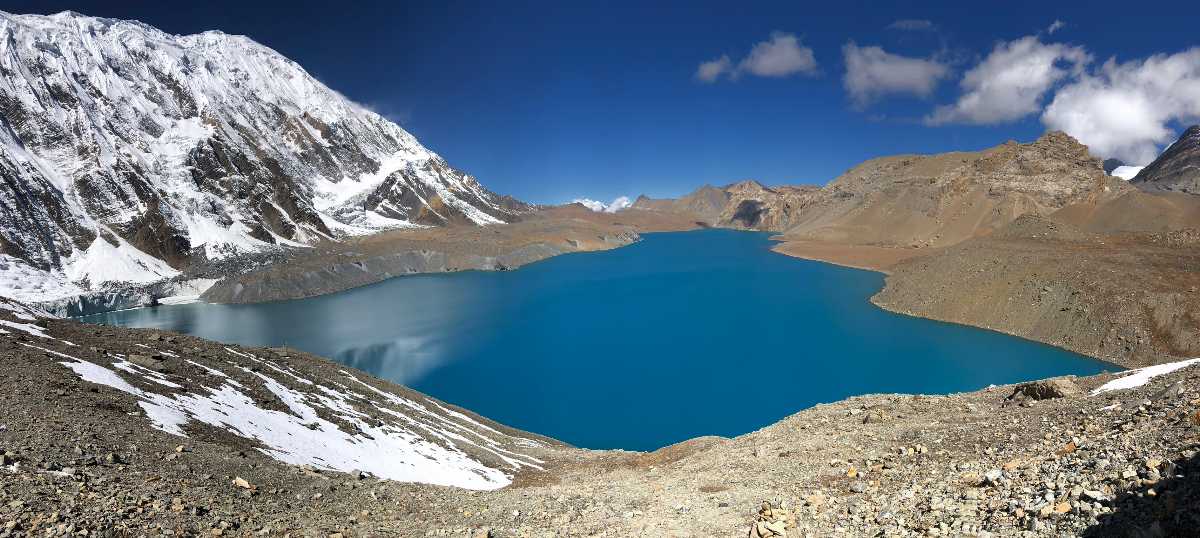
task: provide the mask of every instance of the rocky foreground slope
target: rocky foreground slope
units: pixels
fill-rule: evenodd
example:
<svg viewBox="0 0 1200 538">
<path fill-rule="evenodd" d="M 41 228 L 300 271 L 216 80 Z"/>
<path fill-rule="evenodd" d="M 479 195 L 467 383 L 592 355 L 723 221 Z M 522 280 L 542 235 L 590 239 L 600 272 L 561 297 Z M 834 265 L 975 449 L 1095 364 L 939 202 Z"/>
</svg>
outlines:
<svg viewBox="0 0 1200 538">
<path fill-rule="evenodd" d="M 1133 368 L 1165 360 L 1200 356 L 1200 236 L 1195 229 L 1155 232 L 1100 234 L 1079 229 L 1057 213 L 1045 218 L 1026 214 L 987 237 L 977 238 L 890 266 L 885 287 L 871 301 L 886 309 L 912 315 L 982 327 L 1040 341 Z"/>
<path fill-rule="evenodd" d="M 334 363 L 290 350 L 228 346 L 159 331 L 101 327 L 54 319 L 6 302 L 0 313 L 0 393 L 6 408 L 0 420 L 0 536 L 119 535 L 294 536 L 954 536 L 1188 536 L 1200 522 L 1200 365 L 1190 360 L 1129 373 L 1002 387 L 949 396 L 873 395 L 807 409 L 759 431 L 731 439 L 699 438 L 649 453 L 580 450 L 509 428 Z"/>
</svg>

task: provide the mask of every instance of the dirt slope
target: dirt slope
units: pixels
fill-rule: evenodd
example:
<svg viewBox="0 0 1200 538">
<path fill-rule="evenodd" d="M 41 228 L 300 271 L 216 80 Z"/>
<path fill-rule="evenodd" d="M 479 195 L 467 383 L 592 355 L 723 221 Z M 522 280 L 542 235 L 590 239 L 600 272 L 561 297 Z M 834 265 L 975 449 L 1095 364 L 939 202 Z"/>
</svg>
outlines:
<svg viewBox="0 0 1200 538">
<path fill-rule="evenodd" d="M 1025 215 L 988 237 L 973 239 L 926 256 L 909 259 L 891 267 L 885 288 L 871 300 L 886 309 L 907 314 L 987 328 L 1043 342 L 1129 366 L 1147 364 L 1200 355 L 1200 247 L 1195 231 L 1142 234 L 1098 235 L 1048 218 Z"/>
</svg>

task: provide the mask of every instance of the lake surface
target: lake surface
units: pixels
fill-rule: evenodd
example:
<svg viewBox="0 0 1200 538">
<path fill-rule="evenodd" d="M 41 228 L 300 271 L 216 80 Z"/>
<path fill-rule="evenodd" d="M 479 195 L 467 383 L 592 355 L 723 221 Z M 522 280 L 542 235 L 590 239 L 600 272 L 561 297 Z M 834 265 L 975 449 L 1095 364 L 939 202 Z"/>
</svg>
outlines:
<svg viewBox="0 0 1200 538">
<path fill-rule="evenodd" d="M 773 254 L 768 234 L 722 230 L 648 234 L 638 244 L 610 251 L 559 256 L 509 272 L 478 272 L 409 276 L 318 298 L 253 305 L 176 305 L 91 315 L 84 321 L 166 329 L 226 342 L 263 346 L 285 345 L 319 354 L 461 406 L 506 424 L 589 448 L 654 449 L 699 435 L 734 436 L 752 431 L 812 405 L 867 393 L 947 393 L 1064 374 L 1087 375 L 1120 368 L 1059 349 L 989 331 L 888 313 L 867 302 L 883 285 L 883 275 Z"/>
</svg>

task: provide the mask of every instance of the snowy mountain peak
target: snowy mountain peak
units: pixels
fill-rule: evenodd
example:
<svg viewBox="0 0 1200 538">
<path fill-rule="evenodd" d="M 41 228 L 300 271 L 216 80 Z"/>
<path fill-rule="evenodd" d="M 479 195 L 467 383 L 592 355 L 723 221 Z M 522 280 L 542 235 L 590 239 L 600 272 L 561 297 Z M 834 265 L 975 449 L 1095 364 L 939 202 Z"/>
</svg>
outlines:
<svg viewBox="0 0 1200 538">
<path fill-rule="evenodd" d="M 0 176 L 13 179 L 0 184 L 0 253 L 53 273 L 85 288 L 113 282 L 111 271 L 91 265 L 99 260 L 111 266 L 145 268 L 125 276 L 127 281 L 148 280 L 182 268 L 198 257 L 213 258 L 393 228 L 461 223 L 484 225 L 509 221 L 529 206 L 495 194 L 420 144 L 410 133 L 322 84 L 296 63 L 249 38 L 212 31 L 186 36 L 171 35 L 139 22 L 90 17 L 69 11 L 47 16 L 0 13 Z"/>
</svg>

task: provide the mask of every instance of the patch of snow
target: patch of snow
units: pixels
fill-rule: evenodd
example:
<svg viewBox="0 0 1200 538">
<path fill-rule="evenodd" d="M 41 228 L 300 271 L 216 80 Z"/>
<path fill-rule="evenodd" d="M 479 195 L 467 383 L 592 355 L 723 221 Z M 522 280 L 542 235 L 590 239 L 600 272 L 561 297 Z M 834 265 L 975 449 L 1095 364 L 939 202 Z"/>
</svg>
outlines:
<svg viewBox="0 0 1200 538">
<path fill-rule="evenodd" d="M 161 260 L 139 250 L 121 238 L 116 239 L 118 244 L 114 246 L 99 235 L 86 250 L 69 260 L 65 266 L 65 274 L 72 282 L 86 282 L 93 286 L 109 283 L 130 283 L 141 284 L 153 282 L 176 276 L 180 273 Z"/>
<path fill-rule="evenodd" d="M 6 296 L 18 301 L 35 302 L 49 301 L 78 295 L 84 293 L 84 289 L 72 283 L 64 276 L 40 270 L 29 265 L 22 260 L 5 254 L 0 254 L 0 296 Z"/>
<path fill-rule="evenodd" d="M 40 326 L 30 323 L 21 323 L 0 319 L 0 326 L 7 327 L 21 331 L 31 335 L 47 339 L 55 339 L 44 332 L 46 329 Z"/>
<path fill-rule="evenodd" d="M 447 429 L 463 429 L 485 440 L 482 434 L 455 422 L 466 417 L 458 413 L 450 417 L 439 415 L 413 401 L 382 391 L 388 403 L 423 410 L 421 421 L 387 408 L 352 391 L 330 388 L 305 380 L 318 389 L 317 393 L 302 392 L 286 386 L 262 372 L 250 372 L 263 382 L 263 386 L 286 405 L 288 412 L 262 408 L 224 373 L 201 366 L 221 379 L 217 387 L 197 387 L 181 394 L 157 394 L 137 387 L 111 368 L 53 351 L 54 355 L 69 359 L 61 363 L 87 381 L 112 387 L 135 396 L 154 428 L 176 435 L 186 436 L 185 426 L 193 421 L 225 429 L 261 444 L 263 453 L 287 463 L 341 471 L 360 470 L 380 478 L 486 490 L 501 488 L 512 481 L 509 476 L 472 458 L 455 445 L 455 440 L 484 448 L 512 466 L 533 465 L 517 458 L 533 458 L 503 450 L 514 457 L 502 456 L 500 447 L 483 446 Z M 402 419 L 400 423 L 382 423 L 354 409 L 354 400 Z M 113 367 L 151 382 L 161 384 L 152 373 L 123 361 Z M 322 417 L 317 408 L 324 408 L 349 424 L 348 432 Z M 230 354 L 264 363 L 254 356 L 229 349 Z"/>
<path fill-rule="evenodd" d="M 35 321 L 40 318 L 51 318 L 56 317 L 43 310 L 31 307 L 18 301 L 13 300 L 0 295 L 0 310 L 11 312 L 15 318 L 25 321 Z"/>
<path fill-rule="evenodd" d="M 127 382 L 112 370 L 88 361 L 80 360 L 76 360 L 73 362 L 62 362 L 60 363 L 75 372 L 82 380 L 98 384 L 108 386 L 127 393 L 136 394 L 141 394 L 141 390 L 133 386 Z"/>
<path fill-rule="evenodd" d="M 1132 166 L 1124 165 L 1116 168 L 1112 171 L 1110 175 L 1126 180 L 1132 180 L 1145 166 Z"/>
<path fill-rule="evenodd" d="M 125 360 L 114 362 L 113 367 L 127 372 L 133 374 L 145 377 L 157 384 L 171 388 L 182 388 L 182 386 L 168 380 L 165 376 L 158 372 L 153 371 L 132 363 Z"/>
<path fill-rule="evenodd" d="M 611 202 L 606 204 L 596 200 L 585 198 L 579 198 L 572 200 L 572 203 L 577 203 L 581 204 L 595 212 L 613 213 L 632 206 L 633 202 L 628 196 L 621 196 L 616 198 Z"/>
<path fill-rule="evenodd" d="M 1162 364 L 1131 370 L 1124 376 L 1106 383 L 1092 392 L 1093 395 L 1116 390 L 1135 388 L 1145 384 L 1155 377 L 1170 373 L 1193 364 L 1200 362 L 1200 357 L 1181 361 Z"/>
</svg>

